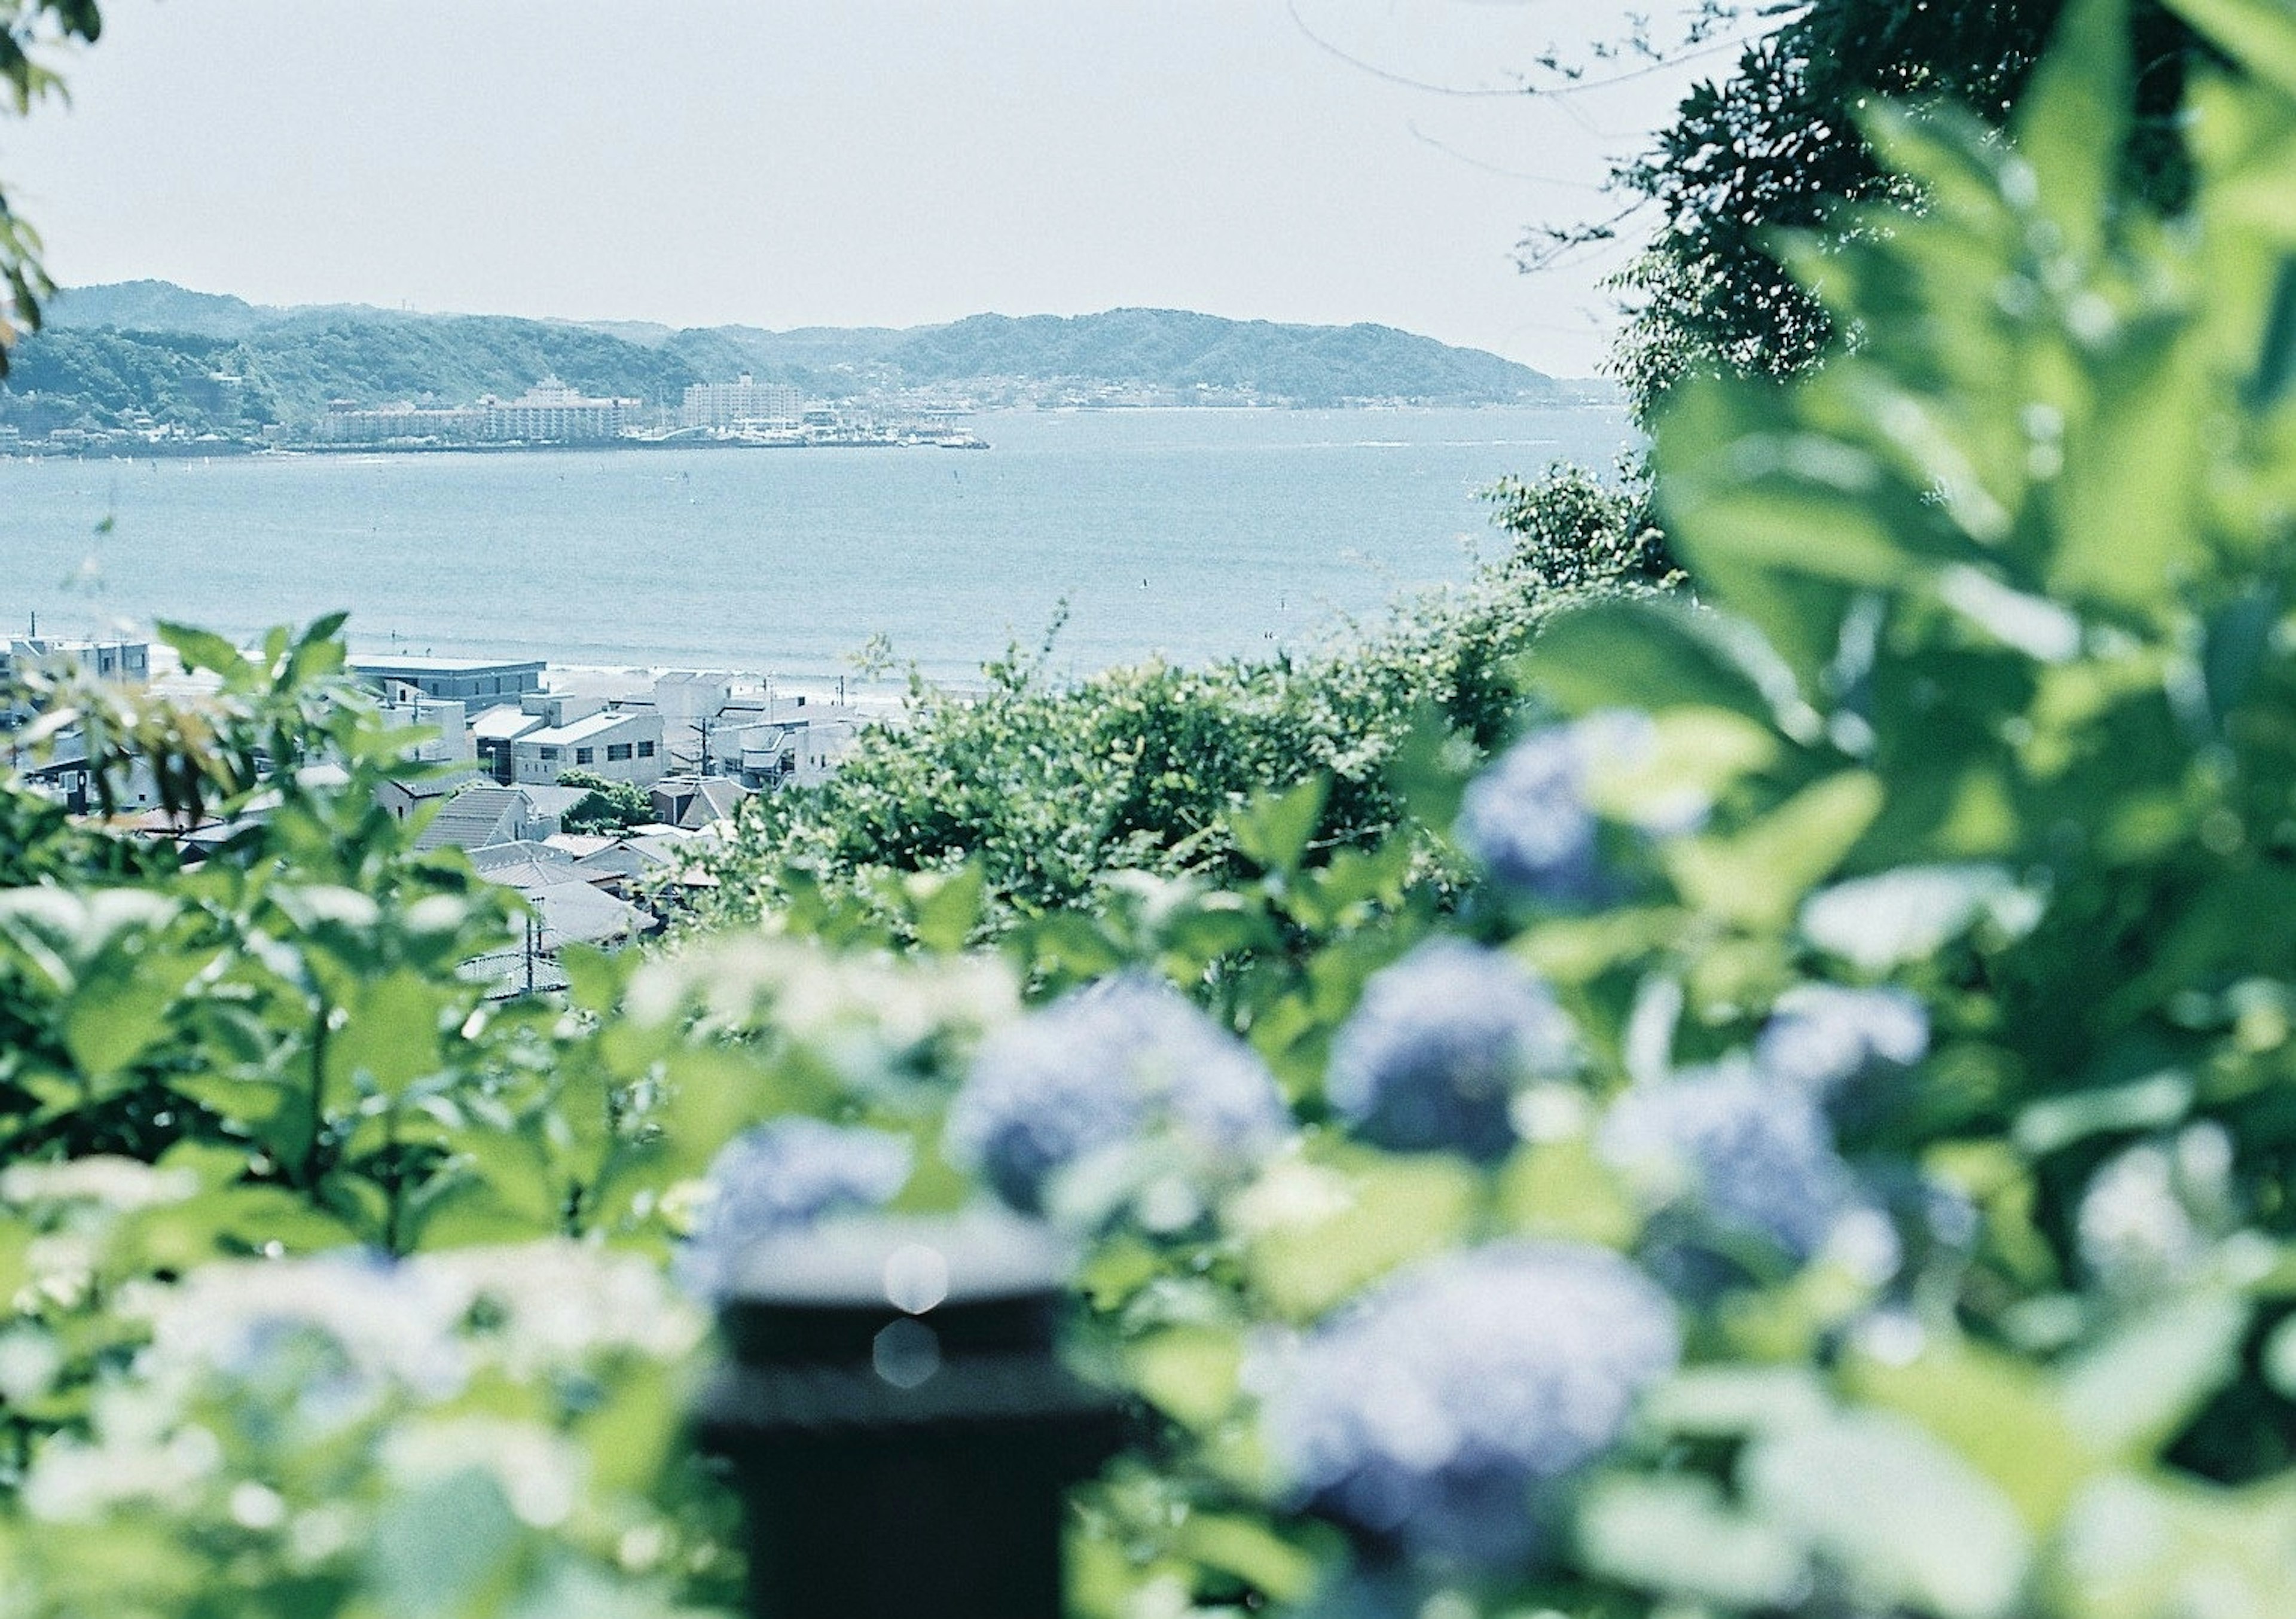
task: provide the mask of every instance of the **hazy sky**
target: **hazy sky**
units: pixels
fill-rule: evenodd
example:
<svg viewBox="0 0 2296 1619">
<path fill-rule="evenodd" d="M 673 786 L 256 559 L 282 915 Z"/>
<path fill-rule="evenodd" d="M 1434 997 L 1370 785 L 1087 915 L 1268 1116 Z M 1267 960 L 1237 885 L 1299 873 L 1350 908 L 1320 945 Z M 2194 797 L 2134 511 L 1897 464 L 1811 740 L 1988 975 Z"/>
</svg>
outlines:
<svg viewBox="0 0 2296 1619">
<path fill-rule="evenodd" d="M 1620 254 L 1528 276 L 1513 261 L 1525 226 L 1607 214 L 1616 205 L 1589 188 L 1662 117 L 1687 76 L 1676 70 L 1557 99 L 1445 91 L 1505 89 L 1549 42 L 1617 32 L 1627 4 L 1597 0 L 107 0 L 104 40 L 68 67 L 74 99 L 0 127 L 0 174 L 48 242 L 51 270 L 64 284 L 153 276 L 267 303 L 358 301 L 425 309 L 773 326 L 931 323 L 980 311 L 1073 314 L 1126 305 L 1190 307 L 1237 317 L 1398 325 L 1572 375 L 1592 371 L 1611 315 L 1598 282 Z"/>
</svg>

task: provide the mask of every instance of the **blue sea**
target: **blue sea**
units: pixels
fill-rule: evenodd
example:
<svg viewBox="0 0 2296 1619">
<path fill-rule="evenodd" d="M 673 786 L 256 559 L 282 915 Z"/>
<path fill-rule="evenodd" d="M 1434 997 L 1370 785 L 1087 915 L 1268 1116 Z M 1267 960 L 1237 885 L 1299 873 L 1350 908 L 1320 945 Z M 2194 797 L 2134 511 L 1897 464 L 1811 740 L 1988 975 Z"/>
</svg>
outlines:
<svg viewBox="0 0 2296 1619">
<path fill-rule="evenodd" d="M 972 419 L 990 450 L 817 448 L 224 457 L 211 459 L 0 461 L 0 632 L 18 631 L 37 609 L 44 632 L 73 634 L 176 617 L 236 634 L 347 609 L 354 649 L 743 669 L 795 683 L 834 679 L 873 636 L 933 679 L 964 684 L 1014 638 L 1032 648 L 1067 604 L 1049 668 L 1068 675 L 1157 655 L 1192 663 L 1309 643 L 1349 617 L 1374 617 L 1400 590 L 1463 576 L 1474 552 L 1503 550 L 1475 492 L 1499 478 L 1568 459 L 1607 469 L 1632 436 L 1618 409 L 1014 412 Z"/>
</svg>

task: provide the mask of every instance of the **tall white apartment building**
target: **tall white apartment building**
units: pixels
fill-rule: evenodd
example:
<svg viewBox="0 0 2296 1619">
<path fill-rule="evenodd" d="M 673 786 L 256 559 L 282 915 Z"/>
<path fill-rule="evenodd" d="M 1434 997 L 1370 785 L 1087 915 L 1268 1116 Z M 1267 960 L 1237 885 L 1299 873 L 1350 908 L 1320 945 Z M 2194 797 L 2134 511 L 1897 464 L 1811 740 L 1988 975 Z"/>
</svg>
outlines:
<svg viewBox="0 0 2296 1619">
<path fill-rule="evenodd" d="M 793 427 L 803 415 L 804 397 L 799 389 L 786 385 L 758 382 L 747 372 L 735 382 L 694 384 L 685 388 L 681 415 L 681 425 L 692 428 L 727 428 L 749 425 L 774 427 Z"/>
<path fill-rule="evenodd" d="M 488 397 L 480 400 L 477 437 L 489 441 L 565 442 L 612 438 L 636 423 L 644 401 L 634 398 L 587 398 L 555 377 L 545 378 L 520 398 L 507 401 Z"/>
</svg>

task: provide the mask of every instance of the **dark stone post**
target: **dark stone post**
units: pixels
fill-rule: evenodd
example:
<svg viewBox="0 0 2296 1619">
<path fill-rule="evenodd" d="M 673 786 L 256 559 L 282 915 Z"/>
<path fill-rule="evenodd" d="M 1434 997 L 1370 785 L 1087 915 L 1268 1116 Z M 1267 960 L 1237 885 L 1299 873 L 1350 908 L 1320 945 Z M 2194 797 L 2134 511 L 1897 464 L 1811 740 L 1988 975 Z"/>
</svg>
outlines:
<svg viewBox="0 0 2296 1619">
<path fill-rule="evenodd" d="M 1062 1492 L 1114 1452 L 1122 1413 L 1115 1399 L 1070 1374 L 1055 1358 L 1054 1338 L 1070 1265 L 1069 1253 L 1040 1228 L 1001 1216 L 851 1220 L 753 1245 L 720 1318 L 730 1357 L 704 1391 L 699 1408 L 700 1443 L 728 1463 L 747 1511 L 752 1609 L 758 1619 L 1057 1619 L 1062 1609 Z"/>
</svg>

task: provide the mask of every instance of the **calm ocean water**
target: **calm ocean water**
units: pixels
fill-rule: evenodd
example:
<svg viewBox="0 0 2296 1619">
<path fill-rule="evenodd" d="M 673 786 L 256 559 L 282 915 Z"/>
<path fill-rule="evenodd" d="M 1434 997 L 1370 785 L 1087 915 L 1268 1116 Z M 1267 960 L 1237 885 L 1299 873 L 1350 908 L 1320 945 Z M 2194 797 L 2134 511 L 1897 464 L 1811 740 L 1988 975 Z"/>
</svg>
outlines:
<svg viewBox="0 0 2296 1619">
<path fill-rule="evenodd" d="M 873 634 L 936 679 L 964 681 L 1015 635 L 1033 646 L 1065 598 L 1070 610 L 1053 666 L 1076 672 L 1158 654 L 1189 662 L 1302 643 L 1345 614 L 1373 614 L 1400 588 L 1461 576 L 1471 544 L 1498 550 L 1475 489 L 1562 458 L 1607 467 L 1631 435 L 1617 409 L 1574 410 L 1013 413 L 976 419 L 990 452 L 859 449 L 634 451 L 104 462 L 0 462 L 0 627 L 16 631 L 37 609 L 44 629 L 68 634 L 169 616 L 236 634 L 347 608 L 358 650 L 735 667 L 803 681 L 833 677 Z"/>
</svg>

